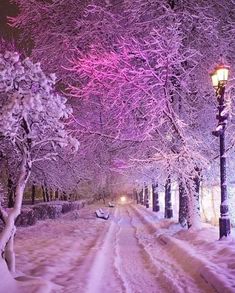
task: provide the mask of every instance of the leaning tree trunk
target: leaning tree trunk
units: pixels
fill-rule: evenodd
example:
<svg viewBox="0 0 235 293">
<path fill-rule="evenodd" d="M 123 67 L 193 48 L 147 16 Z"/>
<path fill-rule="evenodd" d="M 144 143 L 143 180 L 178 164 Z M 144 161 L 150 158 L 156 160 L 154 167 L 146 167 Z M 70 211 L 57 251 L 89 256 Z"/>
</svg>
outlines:
<svg viewBox="0 0 235 293">
<path fill-rule="evenodd" d="M 23 195 L 25 188 L 27 182 L 31 172 L 31 162 L 30 158 L 28 154 L 24 154 L 21 164 L 20 169 L 20 173 L 16 187 L 16 195 L 15 199 L 14 206 L 8 213 L 0 207 L 1 216 L 3 220 L 5 225 L 3 230 L 0 235 L 0 249 L 2 258 L 6 261 L 8 268 L 11 273 L 15 273 L 15 265 L 14 242 L 14 236 L 16 231 L 15 222 L 16 218 L 18 217 L 21 212 L 22 203 L 23 199 Z"/>
</svg>

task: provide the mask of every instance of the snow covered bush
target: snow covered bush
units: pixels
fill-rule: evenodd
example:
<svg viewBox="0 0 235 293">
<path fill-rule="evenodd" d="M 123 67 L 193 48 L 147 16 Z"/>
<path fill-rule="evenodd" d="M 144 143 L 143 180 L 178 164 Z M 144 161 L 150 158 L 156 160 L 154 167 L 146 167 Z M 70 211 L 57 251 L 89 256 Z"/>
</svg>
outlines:
<svg viewBox="0 0 235 293">
<path fill-rule="evenodd" d="M 14 207 L 12 209 L 6 210 L 0 205 L 0 215 L 5 225 L 4 229 L 0 235 L 0 248 L 2 257 L 6 262 L 10 271 L 14 274 L 15 268 L 15 263 L 13 243 L 15 232 L 15 220 L 21 212 L 22 200 L 25 187 L 31 173 L 32 165 L 35 162 L 45 160 L 55 160 L 58 148 L 62 148 L 68 146 L 70 150 L 76 151 L 78 147 L 78 141 L 72 137 L 66 125 L 66 121 L 72 112 L 71 108 L 67 106 L 65 98 L 57 94 L 54 89 L 55 79 L 55 75 L 46 76 L 40 67 L 39 63 L 34 64 L 27 58 L 21 62 L 18 53 L 8 51 L 0 55 L 0 136 L 3 143 L 8 143 L 15 153 L 15 158 L 19 163 L 19 169 L 14 171 L 19 175 L 16 184 L 16 191 Z"/>
</svg>

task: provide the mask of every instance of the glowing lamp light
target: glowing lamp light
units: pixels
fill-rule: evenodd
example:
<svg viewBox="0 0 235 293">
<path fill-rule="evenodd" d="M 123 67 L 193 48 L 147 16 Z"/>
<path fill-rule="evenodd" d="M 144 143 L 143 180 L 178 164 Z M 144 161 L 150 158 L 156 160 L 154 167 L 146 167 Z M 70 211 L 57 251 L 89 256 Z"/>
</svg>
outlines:
<svg viewBox="0 0 235 293">
<path fill-rule="evenodd" d="M 126 201 L 126 197 L 124 196 L 123 195 L 120 199 L 122 203 L 125 203 Z"/>
<path fill-rule="evenodd" d="M 229 71 L 230 67 L 226 65 L 222 64 L 223 65 L 218 65 L 216 68 L 217 75 L 218 79 L 218 81 L 223 83 L 226 84 L 228 80 Z"/>
<path fill-rule="evenodd" d="M 216 71 L 214 71 L 210 73 L 211 78 L 213 87 L 216 89 L 217 89 L 219 84 L 218 77 Z"/>
<path fill-rule="evenodd" d="M 215 89 L 216 89 L 220 86 L 218 85 L 224 85 L 226 84 L 228 80 L 229 72 L 230 67 L 226 65 L 222 64 L 217 66 L 216 66 L 213 72 L 210 73 L 211 78 L 212 80 L 212 84 Z"/>
</svg>

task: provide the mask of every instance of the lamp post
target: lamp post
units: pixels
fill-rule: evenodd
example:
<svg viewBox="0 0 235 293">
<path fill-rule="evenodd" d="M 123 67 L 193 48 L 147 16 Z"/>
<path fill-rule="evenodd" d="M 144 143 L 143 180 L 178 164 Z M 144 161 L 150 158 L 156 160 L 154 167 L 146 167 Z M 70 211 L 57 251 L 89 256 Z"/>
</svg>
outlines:
<svg viewBox="0 0 235 293">
<path fill-rule="evenodd" d="M 218 120 L 218 124 L 215 131 L 211 133 L 219 138 L 220 144 L 220 177 L 221 195 L 220 214 L 219 223 L 220 239 L 225 236 L 225 237 L 229 236 L 230 232 L 230 221 L 229 216 L 227 188 L 226 177 L 226 161 L 225 138 L 225 131 L 229 114 L 226 107 L 225 98 L 225 87 L 228 80 L 229 66 L 222 64 L 215 67 L 214 71 L 210 74 L 212 79 L 212 83 L 216 93 L 216 97 L 218 102 L 218 114 L 215 116 Z"/>
</svg>

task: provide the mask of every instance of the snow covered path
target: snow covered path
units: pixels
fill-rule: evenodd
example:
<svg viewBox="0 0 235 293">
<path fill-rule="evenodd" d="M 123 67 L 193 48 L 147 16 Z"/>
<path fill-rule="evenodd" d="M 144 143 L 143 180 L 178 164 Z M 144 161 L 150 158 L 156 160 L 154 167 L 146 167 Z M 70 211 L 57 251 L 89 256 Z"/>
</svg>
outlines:
<svg viewBox="0 0 235 293">
<path fill-rule="evenodd" d="M 119 208 L 119 212 L 118 231 L 116 235 L 116 266 L 118 270 L 120 276 L 123 281 L 125 289 L 124 293 L 125 292 L 165 292 L 164 287 L 160 285 L 157 275 L 158 271 L 151 263 L 151 261 L 142 246 L 139 242 L 137 237 L 135 225 L 134 227 L 133 222 L 133 215 L 128 207 L 124 206 L 125 207 Z"/>
<path fill-rule="evenodd" d="M 216 292 L 201 278 L 188 269 L 191 264 L 179 263 L 155 234 L 153 227 L 146 222 L 140 212 L 133 205 L 122 205 L 110 210 L 111 218 L 107 221 L 94 218 L 95 206 L 89 206 L 79 211 L 79 216 L 76 220 L 67 214 L 64 219 L 50 220 L 44 221 L 30 228 L 21 228 L 18 236 L 16 245 L 18 269 L 29 275 L 41 277 L 57 285 L 53 291 L 57 293 L 64 292 L 105 293 L 126 292 L 130 293 L 157 292 L 167 293 L 200 292 Z"/>
<path fill-rule="evenodd" d="M 173 255 L 167 249 L 164 242 L 159 241 L 160 239 L 156 236 L 156 232 L 153 227 L 147 224 L 136 210 L 132 208 L 132 217 L 135 224 L 136 230 L 136 235 L 140 244 L 142 245 L 143 249 L 149 257 L 150 263 L 152 263 L 154 267 L 158 269 L 157 273 L 158 277 L 158 282 L 164 285 L 167 292 L 206 292 L 215 292 L 203 279 L 193 274 L 190 274 L 189 268 L 189 264 L 183 267 L 183 263 L 176 261 Z"/>
</svg>

